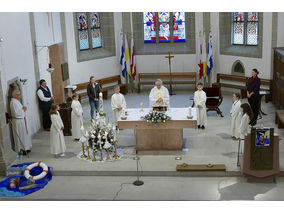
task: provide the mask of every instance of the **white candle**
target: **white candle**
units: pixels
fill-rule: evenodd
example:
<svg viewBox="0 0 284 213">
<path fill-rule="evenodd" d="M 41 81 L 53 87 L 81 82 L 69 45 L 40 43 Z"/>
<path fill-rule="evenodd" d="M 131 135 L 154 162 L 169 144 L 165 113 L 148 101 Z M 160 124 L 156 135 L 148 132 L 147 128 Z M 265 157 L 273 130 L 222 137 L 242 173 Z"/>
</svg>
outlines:
<svg viewBox="0 0 284 213">
<path fill-rule="evenodd" d="M 191 117 L 192 115 L 192 107 L 189 107 L 188 110 L 188 116 Z"/>
</svg>

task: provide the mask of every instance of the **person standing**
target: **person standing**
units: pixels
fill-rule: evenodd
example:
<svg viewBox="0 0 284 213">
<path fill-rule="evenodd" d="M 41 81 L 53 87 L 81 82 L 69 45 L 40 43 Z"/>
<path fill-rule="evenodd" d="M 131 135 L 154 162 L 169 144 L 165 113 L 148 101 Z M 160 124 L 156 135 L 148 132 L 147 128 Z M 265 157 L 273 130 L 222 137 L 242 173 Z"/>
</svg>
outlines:
<svg viewBox="0 0 284 213">
<path fill-rule="evenodd" d="M 72 137 L 73 135 L 74 140 L 78 140 L 80 139 L 82 135 L 81 134 L 81 128 L 83 125 L 83 110 L 81 105 L 78 99 L 78 94 L 74 93 L 72 97 L 72 102 L 71 106 L 72 110 L 71 115 Z"/>
<path fill-rule="evenodd" d="M 42 118 L 43 126 L 44 130 L 49 131 L 50 131 L 51 123 L 51 121 L 49 113 L 51 106 L 54 101 L 54 99 L 53 95 L 51 91 L 48 87 L 45 80 L 43 79 L 41 79 L 39 83 L 40 83 L 40 87 L 37 89 L 37 93 L 39 100 L 39 106 L 42 113 Z"/>
<path fill-rule="evenodd" d="M 90 110 L 91 118 L 94 119 L 94 111 L 98 112 L 99 110 L 99 99 L 100 87 L 98 83 L 96 82 L 95 81 L 95 77 L 93 76 L 90 77 L 90 82 L 87 87 L 87 93 L 89 98 Z"/>
<path fill-rule="evenodd" d="M 251 76 L 248 80 L 247 89 L 247 95 L 248 101 L 253 112 L 253 118 L 251 121 L 250 125 L 254 126 L 255 124 L 256 126 L 258 116 L 259 114 L 259 105 L 260 97 L 259 93 L 260 89 L 261 81 L 258 77 L 259 72 L 258 71 L 257 69 L 253 69 L 252 72 L 252 78 Z"/>
<path fill-rule="evenodd" d="M 65 141 L 63 133 L 64 127 L 61 117 L 58 111 L 60 110 L 59 106 L 57 104 L 53 104 L 51 105 L 50 114 L 52 123 L 51 127 L 50 136 L 50 143 L 51 147 L 50 148 L 51 154 L 55 155 L 56 158 L 60 153 L 60 157 L 64 157 L 65 155 L 66 148 Z"/>
<path fill-rule="evenodd" d="M 240 138 L 239 129 L 240 124 L 242 116 L 241 107 L 240 109 L 241 104 L 240 95 L 239 93 L 234 93 L 233 95 L 233 99 L 234 101 L 232 105 L 232 107 L 230 113 L 232 119 L 231 122 L 231 134 L 233 139 L 238 139 Z"/>
<path fill-rule="evenodd" d="M 170 99 L 168 90 L 167 88 L 163 86 L 163 83 L 161 79 L 157 79 L 157 81 L 155 83 L 155 87 L 151 89 L 151 91 L 149 95 L 149 102 L 150 106 L 148 107 L 152 108 L 155 105 L 165 105 L 169 107 L 170 103 Z"/>
<path fill-rule="evenodd" d="M 28 134 L 27 128 L 25 120 L 25 112 L 27 109 L 27 107 L 22 105 L 21 101 L 20 103 L 21 97 L 21 92 L 16 90 L 12 93 L 13 98 L 11 100 L 10 105 L 13 127 L 13 133 L 15 144 L 15 150 L 18 154 L 19 152 L 24 155 L 28 154 L 24 151 L 30 152 L 32 147 L 32 144 L 31 139 Z"/>
<path fill-rule="evenodd" d="M 111 100 L 111 106 L 113 111 L 113 115 L 114 123 L 117 127 L 117 122 L 119 118 L 120 117 L 122 112 L 126 109 L 126 102 L 124 97 L 123 94 L 120 93 L 120 88 L 117 84 L 114 89 L 115 93 L 112 95 Z"/>
<path fill-rule="evenodd" d="M 207 115 L 206 102 L 207 98 L 206 94 L 203 90 L 203 85 L 200 81 L 197 85 L 197 91 L 195 91 L 194 96 L 194 107 L 196 108 L 197 116 L 197 124 L 199 129 L 205 129 L 205 125 L 207 121 Z"/>
</svg>

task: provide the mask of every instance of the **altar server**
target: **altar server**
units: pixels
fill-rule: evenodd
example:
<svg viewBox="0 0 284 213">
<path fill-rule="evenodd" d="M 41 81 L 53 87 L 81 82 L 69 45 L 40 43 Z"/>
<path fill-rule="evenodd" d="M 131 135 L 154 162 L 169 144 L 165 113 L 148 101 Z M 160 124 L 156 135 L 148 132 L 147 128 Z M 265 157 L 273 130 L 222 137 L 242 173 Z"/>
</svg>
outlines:
<svg viewBox="0 0 284 213">
<path fill-rule="evenodd" d="M 196 108 L 197 116 L 197 122 L 198 128 L 205 129 L 205 126 L 204 126 L 207 121 L 206 101 L 207 97 L 206 98 L 206 94 L 203 90 L 203 85 L 200 81 L 197 86 L 197 91 L 195 91 L 194 96 L 194 107 Z"/>
<path fill-rule="evenodd" d="M 120 88 L 117 84 L 114 89 L 115 93 L 112 95 L 111 100 L 111 105 L 113 112 L 113 114 L 114 124 L 117 125 L 117 122 L 119 118 L 120 117 L 122 112 L 126 109 L 126 102 L 124 97 L 123 94 L 120 93 Z"/>
<path fill-rule="evenodd" d="M 81 105 L 78 99 L 80 99 L 79 98 L 78 94 L 75 93 L 72 97 L 72 102 L 71 106 L 72 110 L 71 115 L 72 135 L 74 139 L 74 140 L 78 140 L 81 138 L 82 134 L 81 128 L 83 125 L 83 110 Z"/>
<path fill-rule="evenodd" d="M 235 93 L 234 92 L 233 97 L 234 103 L 233 101 L 232 107 L 230 113 L 232 119 L 231 122 L 231 134 L 233 139 L 239 139 L 240 136 L 239 131 L 240 124 L 242 116 L 242 114 L 243 114 L 240 106 L 241 106 L 240 94 L 239 93 Z"/>
<path fill-rule="evenodd" d="M 12 95 L 14 97 L 11 99 L 10 106 L 11 113 L 12 119 L 13 129 L 13 133 L 15 144 L 15 150 L 16 152 L 20 152 L 25 155 L 28 154 L 23 150 L 25 150 L 30 153 L 32 146 L 32 144 L 31 139 L 28 134 L 25 117 L 25 112 L 27 109 L 27 107 L 22 105 L 21 101 L 20 103 L 21 97 L 21 92 L 17 90 L 15 90 Z"/>
<path fill-rule="evenodd" d="M 239 130 L 240 138 L 243 139 L 244 139 L 246 134 L 250 133 L 250 126 L 249 124 L 253 118 L 253 113 L 251 108 L 249 104 L 247 103 L 245 103 L 240 106 L 241 107 L 243 116 L 242 116 L 240 125 Z"/>
<path fill-rule="evenodd" d="M 61 118 L 59 112 L 58 112 L 60 108 L 59 107 L 57 104 L 52 104 L 51 107 L 50 114 L 52 125 L 51 124 L 50 136 L 51 154 L 55 154 L 55 158 L 59 153 L 62 158 L 63 156 L 64 158 L 66 149 L 65 142 L 63 132 L 64 126 Z"/>
<path fill-rule="evenodd" d="M 167 88 L 162 85 L 163 83 L 161 79 L 158 79 L 155 83 L 155 87 L 151 89 L 151 91 L 149 95 L 149 101 L 150 107 L 151 109 L 153 105 L 165 105 L 169 107 L 170 103 L 169 93 Z"/>
</svg>

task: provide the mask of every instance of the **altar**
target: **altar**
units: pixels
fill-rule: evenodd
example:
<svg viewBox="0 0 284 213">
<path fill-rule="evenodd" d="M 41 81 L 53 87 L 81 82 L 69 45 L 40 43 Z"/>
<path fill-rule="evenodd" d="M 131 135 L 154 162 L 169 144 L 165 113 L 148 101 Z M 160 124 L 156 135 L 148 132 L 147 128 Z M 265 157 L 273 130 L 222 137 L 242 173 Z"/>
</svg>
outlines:
<svg viewBox="0 0 284 213">
<path fill-rule="evenodd" d="M 120 130 L 127 129 L 133 129 L 135 138 L 136 148 L 138 151 L 147 150 L 182 150 L 183 134 L 183 128 L 197 128 L 197 118 L 196 109 L 192 107 L 192 118 L 188 120 L 188 108 L 169 108 L 166 114 L 171 117 L 171 120 L 167 121 L 164 123 L 159 123 L 155 124 L 144 121 L 141 117 L 146 115 L 153 109 L 149 108 L 143 109 L 143 111 L 137 108 L 135 109 L 126 109 L 126 121 L 120 117 L 118 121 L 118 127 Z"/>
</svg>

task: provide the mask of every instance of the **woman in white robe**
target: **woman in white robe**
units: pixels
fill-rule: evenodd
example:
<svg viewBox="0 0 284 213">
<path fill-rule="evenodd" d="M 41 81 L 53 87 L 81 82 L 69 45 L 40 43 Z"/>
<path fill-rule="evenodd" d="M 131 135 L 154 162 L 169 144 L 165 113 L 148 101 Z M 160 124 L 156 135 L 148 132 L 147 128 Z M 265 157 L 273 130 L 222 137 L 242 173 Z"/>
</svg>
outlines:
<svg viewBox="0 0 284 213">
<path fill-rule="evenodd" d="M 71 117 L 72 135 L 75 140 L 79 140 L 81 138 L 82 134 L 81 127 L 82 129 L 83 123 L 83 110 L 81 105 L 78 99 L 79 98 L 77 94 L 74 94 L 72 97 L 73 101 L 72 99 L 71 109 L 72 107 Z"/>
<path fill-rule="evenodd" d="M 111 100 L 111 105 L 113 112 L 113 114 L 114 124 L 117 125 L 117 122 L 119 118 L 120 117 L 122 112 L 126 109 L 126 102 L 124 97 L 123 94 L 120 93 L 120 89 L 119 86 L 116 86 L 114 90 L 115 90 L 115 93 L 112 95 Z"/>
<path fill-rule="evenodd" d="M 206 93 L 201 89 L 203 89 L 203 85 L 202 83 L 198 83 L 197 88 L 198 89 L 194 94 L 194 107 L 196 108 L 197 116 L 197 122 L 198 128 L 200 128 L 204 129 L 207 121 L 207 115 L 206 102 L 206 98 L 207 100 Z"/>
<path fill-rule="evenodd" d="M 13 133 L 14 140 L 15 144 L 15 150 L 16 152 L 20 152 L 22 150 L 30 151 L 32 147 L 31 137 L 28 136 L 27 129 L 25 119 L 25 112 L 27 108 L 22 105 L 20 101 L 21 99 L 21 95 L 20 91 L 14 91 L 13 94 L 13 98 L 11 99 L 10 106 L 11 113 L 13 126 L 14 126 Z M 23 144 L 22 145 L 19 139 L 18 136 L 19 136 Z"/>
<path fill-rule="evenodd" d="M 158 79 L 155 83 L 155 87 L 151 89 L 151 91 L 149 95 L 149 107 L 152 108 L 154 104 L 155 105 L 166 105 L 169 109 L 170 103 L 170 101 L 168 89 L 162 85 L 162 80 Z"/>
<path fill-rule="evenodd" d="M 51 154 L 52 154 L 56 155 L 61 154 L 60 156 L 65 156 L 66 147 L 63 133 L 64 126 L 62 120 L 58 111 L 59 110 L 59 106 L 55 104 L 52 104 L 50 112 L 51 119 L 52 123 L 50 132 L 50 136 Z"/>
<path fill-rule="evenodd" d="M 239 93 L 235 93 L 233 96 L 234 101 L 232 105 L 232 107 L 230 113 L 232 119 L 231 122 L 231 132 L 232 138 L 237 139 L 239 139 L 240 138 L 239 129 L 241 121 L 242 115 L 242 111 L 240 107 L 241 105 L 240 95 Z"/>
</svg>

